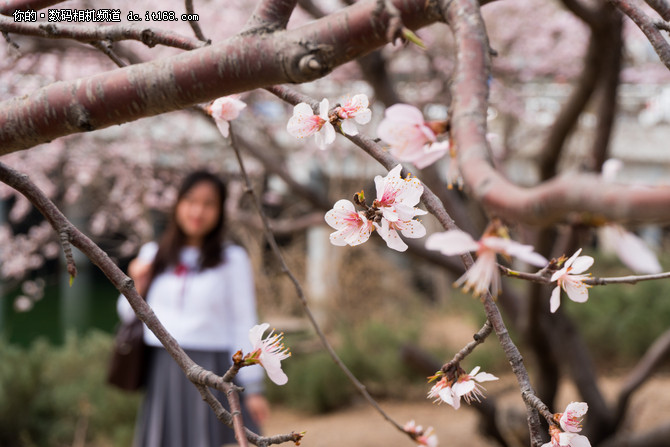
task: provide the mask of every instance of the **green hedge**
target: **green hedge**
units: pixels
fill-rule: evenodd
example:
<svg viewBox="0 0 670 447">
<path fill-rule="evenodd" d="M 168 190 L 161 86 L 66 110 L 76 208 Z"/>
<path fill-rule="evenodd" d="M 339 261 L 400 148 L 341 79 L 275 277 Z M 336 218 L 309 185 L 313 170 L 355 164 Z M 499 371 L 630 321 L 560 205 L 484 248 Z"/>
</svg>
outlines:
<svg viewBox="0 0 670 447">
<path fill-rule="evenodd" d="M 104 446 L 127 446 L 131 443 L 139 396 L 118 391 L 105 384 L 105 376 L 112 340 L 110 335 L 95 331 L 81 337 L 69 333 L 63 346 L 54 346 L 42 340 L 35 342 L 28 348 L 22 348 L 0 341 L 0 425 L 0 445 L 4 447 L 31 447 L 72 446 L 76 438 L 85 439 L 87 445 Z"/>
</svg>

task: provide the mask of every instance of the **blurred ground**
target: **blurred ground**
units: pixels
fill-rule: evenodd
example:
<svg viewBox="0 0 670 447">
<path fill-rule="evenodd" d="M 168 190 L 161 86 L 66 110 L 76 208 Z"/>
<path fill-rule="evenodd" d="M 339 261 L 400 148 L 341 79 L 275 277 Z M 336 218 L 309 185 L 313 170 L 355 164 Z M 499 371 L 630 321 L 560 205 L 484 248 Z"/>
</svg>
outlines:
<svg viewBox="0 0 670 447">
<path fill-rule="evenodd" d="M 410 446 L 414 445 L 406 436 L 392 428 L 374 409 L 362 401 L 346 409 L 323 415 L 307 415 L 275 405 L 269 422 L 264 429 L 266 435 L 303 431 L 307 432 L 301 447 L 324 447 L 347 446 L 368 447 L 391 446 Z M 420 425 L 434 427 L 440 441 L 440 445 L 478 447 L 493 447 L 497 445 L 477 434 L 477 413 L 466 406 L 457 411 L 446 405 L 435 405 L 426 400 L 408 402 L 386 401 L 381 403 L 382 407 L 401 424 L 413 419 Z M 643 386 L 633 400 L 623 431 L 640 431 L 670 422 L 670 373 L 659 374 Z M 487 387 L 490 393 L 500 395 L 500 404 L 503 409 L 518 408 L 521 403 L 513 393 L 514 378 L 505 376 L 499 383 Z M 621 378 L 603 379 L 603 390 L 610 403 L 622 383 Z M 578 398 L 572 387 L 563 386 L 558 400 L 564 405 Z"/>
</svg>

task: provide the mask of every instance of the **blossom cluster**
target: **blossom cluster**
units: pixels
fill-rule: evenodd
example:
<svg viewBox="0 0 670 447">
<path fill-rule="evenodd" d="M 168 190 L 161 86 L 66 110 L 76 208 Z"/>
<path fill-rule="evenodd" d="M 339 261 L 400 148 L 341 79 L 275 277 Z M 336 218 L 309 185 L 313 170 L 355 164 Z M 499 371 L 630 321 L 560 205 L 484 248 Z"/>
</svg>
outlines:
<svg viewBox="0 0 670 447">
<path fill-rule="evenodd" d="M 348 200 L 343 199 L 336 202 L 333 208 L 325 214 L 325 221 L 337 231 L 330 234 L 330 243 L 340 246 L 348 245 L 355 246 L 366 242 L 375 229 L 384 240 L 389 248 L 399 251 L 405 251 L 408 247 L 400 237 L 399 232 L 404 236 L 410 238 L 422 238 L 426 233 L 425 227 L 414 217 L 428 213 L 416 207 L 423 192 L 423 187 L 418 179 L 410 177 L 402 178 L 400 174 L 402 169 L 402 165 L 397 165 L 385 177 L 376 176 L 374 180 L 376 188 L 377 198 L 370 207 L 366 204 L 364 194 L 359 192 L 355 197 L 356 204 L 365 209 L 357 212 L 355 204 Z"/>
<path fill-rule="evenodd" d="M 404 425 L 403 430 L 411 436 L 416 442 L 418 446 L 437 447 L 438 443 L 438 438 L 434 431 L 433 427 L 429 427 L 425 429 L 420 425 L 416 425 L 415 421 L 411 420 Z"/>
<path fill-rule="evenodd" d="M 545 266 L 548 261 L 541 255 L 535 252 L 532 246 L 521 244 L 508 238 L 506 232 L 499 224 L 495 223 L 489 227 L 480 240 L 476 241 L 468 234 L 460 230 L 452 230 L 433 234 L 426 239 L 426 249 L 437 250 L 447 256 L 464 254 L 470 252 L 476 252 L 477 258 L 475 263 L 454 283 L 458 286 L 465 284 L 464 291 L 473 289 L 475 296 L 483 295 L 491 288 L 492 295 L 497 296 L 501 290 L 501 281 L 496 256 L 500 254 L 508 257 L 513 256 L 530 264 L 540 267 Z"/>
<path fill-rule="evenodd" d="M 359 124 L 367 124 L 371 118 L 371 112 L 368 107 L 369 101 L 365 94 L 357 94 L 343 104 L 336 107 L 331 116 L 329 108 L 329 102 L 326 97 L 319 103 L 319 115 L 315 114 L 310 105 L 303 102 L 296 105 L 293 111 L 293 116 L 288 120 L 287 129 L 288 133 L 298 138 L 304 138 L 314 134 L 317 143 L 322 150 L 327 145 L 333 143 L 335 139 L 335 129 L 332 122 L 339 122 L 343 133 L 353 136 L 359 134 L 355 122 Z"/>
<path fill-rule="evenodd" d="M 468 404 L 474 400 L 479 401 L 483 396 L 481 382 L 492 381 L 498 380 L 499 378 L 489 373 L 479 372 L 480 366 L 475 367 L 468 375 L 458 366 L 445 373 L 441 371 L 430 379 L 439 379 L 429 392 L 427 397 L 439 403 L 444 402 L 450 405 L 455 409 L 459 409 L 462 397 Z"/>
</svg>

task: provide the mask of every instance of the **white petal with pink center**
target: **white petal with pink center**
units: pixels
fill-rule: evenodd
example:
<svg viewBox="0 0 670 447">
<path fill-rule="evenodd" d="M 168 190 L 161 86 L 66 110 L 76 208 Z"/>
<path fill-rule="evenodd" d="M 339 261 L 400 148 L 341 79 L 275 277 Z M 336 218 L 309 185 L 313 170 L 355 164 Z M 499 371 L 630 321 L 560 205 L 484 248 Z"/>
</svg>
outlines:
<svg viewBox="0 0 670 447">
<path fill-rule="evenodd" d="M 348 245 L 354 246 L 366 242 L 374 228 L 372 223 L 361 212 L 357 212 L 353 203 L 347 200 L 343 199 L 335 203 L 332 210 L 328 211 L 325 216 L 325 221 L 333 228 L 339 231 L 330 234 L 330 240 L 333 245 L 341 246 Z"/>
<path fill-rule="evenodd" d="M 420 238 L 426 235 L 426 229 L 418 220 L 410 220 L 406 221 L 400 220 L 394 222 L 390 222 L 386 219 L 382 217 L 381 225 L 375 224 L 379 234 L 386 243 L 389 248 L 402 252 L 406 251 L 408 247 L 402 240 L 398 234 L 399 230 L 402 235 L 408 238 Z"/>
<path fill-rule="evenodd" d="M 446 232 L 433 234 L 426 240 L 426 248 L 439 251 L 446 256 L 458 255 L 473 251 L 477 252 L 477 258 L 474 264 L 455 282 L 456 287 L 465 284 L 465 292 L 472 289 L 476 296 L 484 294 L 490 287 L 492 295 L 496 296 L 501 290 L 501 281 L 496 258 L 496 253 L 517 257 L 522 260 L 537 266 L 544 266 L 548 262 L 544 257 L 533 251 L 533 247 L 529 245 L 524 245 L 508 239 L 492 236 L 485 236 L 480 241 L 476 241 L 468 234 L 460 230 L 450 230 Z"/>
<path fill-rule="evenodd" d="M 249 332 L 249 338 L 252 344 L 252 354 L 258 358 L 259 362 L 264 368 L 269 378 L 277 385 L 283 385 L 287 383 L 288 378 L 281 368 L 281 361 L 291 356 L 282 343 L 283 334 L 274 334 L 273 330 L 266 339 L 262 338 L 264 333 L 269 327 L 268 322 L 254 326 Z"/>
<path fill-rule="evenodd" d="M 239 95 L 230 95 L 232 96 L 222 97 L 217 99 L 208 107 L 207 111 L 213 118 L 219 130 L 224 137 L 229 137 L 229 122 L 238 117 L 240 113 L 247 105 L 243 101 L 239 100 Z"/>
<path fill-rule="evenodd" d="M 347 101 L 340 107 L 336 109 L 337 116 L 342 120 L 341 124 L 343 133 L 354 136 L 358 134 L 358 130 L 353 121 L 359 124 L 367 124 L 371 119 L 371 112 L 368 107 L 369 101 L 366 95 L 362 94 L 357 94 L 348 101 Z"/>
<path fill-rule="evenodd" d="M 588 405 L 584 402 L 571 402 L 566 408 L 559 421 L 562 429 L 567 432 L 571 432 L 575 433 L 581 431 L 582 427 L 581 426 L 582 418 L 588 410 Z"/>
<path fill-rule="evenodd" d="M 320 104 L 320 111 L 319 115 L 315 115 L 311 107 L 306 103 L 300 103 L 295 106 L 293 115 L 289 120 L 287 124 L 287 132 L 293 136 L 299 138 L 303 138 L 314 134 L 318 145 L 322 149 L 328 144 L 332 143 L 335 139 L 335 129 L 329 121 L 328 111 L 329 103 L 325 97 Z"/>
<path fill-rule="evenodd" d="M 399 220 L 409 220 L 418 215 L 427 213 L 414 207 L 418 204 L 423 191 L 423 187 L 418 179 L 414 178 L 401 178 L 400 174 L 403 167 L 399 164 L 384 177 L 377 175 L 374 179 L 377 196 L 375 203 L 382 211 L 383 217 L 392 222 Z"/>
<path fill-rule="evenodd" d="M 377 129 L 377 133 L 378 137 L 390 145 L 392 154 L 401 161 L 415 161 L 424 151 L 424 145 L 436 142 L 436 137 L 434 133 L 426 124 L 420 110 L 415 107 L 405 104 L 396 104 L 386 109 L 384 118 L 380 123 Z"/>
<path fill-rule="evenodd" d="M 565 262 L 563 268 L 552 275 L 551 281 L 557 281 L 557 285 L 552 292 L 550 300 L 550 310 L 553 314 L 560 306 L 560 289 L 562 288 L 571 300 L 577 302 L 582 303 L 588 301 L 588 289 L 590 286 L 582 282 L 590 276 L 581 274 L 593 265 L 594 259 L 589 256 L 579 256 L 581 252 L 581 247 L 572 257 Z"/>
</svg>

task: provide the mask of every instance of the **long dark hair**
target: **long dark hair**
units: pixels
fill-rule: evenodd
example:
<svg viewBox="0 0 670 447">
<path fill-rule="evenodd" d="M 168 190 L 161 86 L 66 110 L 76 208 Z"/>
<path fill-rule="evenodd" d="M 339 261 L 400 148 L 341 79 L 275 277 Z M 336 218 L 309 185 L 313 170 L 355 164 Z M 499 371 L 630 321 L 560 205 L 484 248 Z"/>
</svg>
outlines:
<svg viewBox="0 0 670 447">
<path fill-rule="evenodd" d="M 201 252 L 199 268 L 202 270 L 213 267 L 223 262 L 222 245 L 225 227 L 225 211 L 224 204 L 227 192 L 225 184 L 217 175 L 205 170 L 198 170 L 188 175 L 183 181 L 178 191 L 177 198 L 171 213 L 170 220 L 166 229 L 159 241 L 159 247 L 152 265 L 150 276 L 150 283 L 159 274 L 166 270 L 170 266 L 175 266 L 179 264 L 180 251 L 185 245 L 187 237 L 176 221 L 176 209 L 178 204 L 193 187 L 202 182 L 206 182 L 214 186 L 220 198 L 220 211 L 218 220 L 214 228 L 204 237 L 200 248 Z"/>
</svg>

